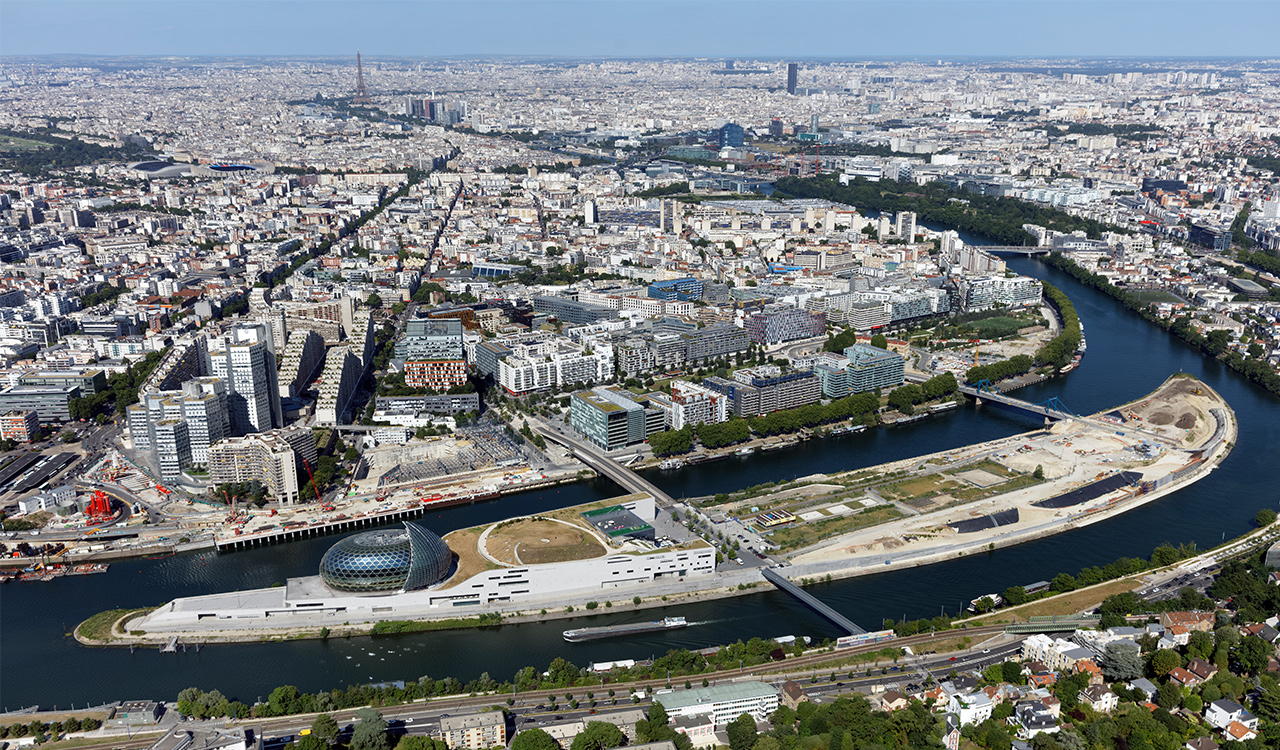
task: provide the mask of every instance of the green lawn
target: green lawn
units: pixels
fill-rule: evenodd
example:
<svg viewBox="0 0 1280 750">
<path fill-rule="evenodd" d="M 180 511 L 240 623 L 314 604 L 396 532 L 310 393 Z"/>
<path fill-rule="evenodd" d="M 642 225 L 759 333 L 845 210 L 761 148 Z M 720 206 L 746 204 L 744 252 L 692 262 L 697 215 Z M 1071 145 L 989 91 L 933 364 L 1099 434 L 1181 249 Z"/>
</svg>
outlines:
<svg viewBox="0 0 1280 750">
<path fill-rule="evenodd" d="M 51 144 L 38 141 L 14 137 L 0 135 L 0 150 L 11 151 L 30 151 L 50 148 Z"/>
<path fill-rule="evenodd" d="M 1134 296 L 1143 304 L 1178 303 L 1182 301 L 1175 296 L 1162 290 L 1146 290 L 1148 291 L 1133 292 Z"/>
</svg>

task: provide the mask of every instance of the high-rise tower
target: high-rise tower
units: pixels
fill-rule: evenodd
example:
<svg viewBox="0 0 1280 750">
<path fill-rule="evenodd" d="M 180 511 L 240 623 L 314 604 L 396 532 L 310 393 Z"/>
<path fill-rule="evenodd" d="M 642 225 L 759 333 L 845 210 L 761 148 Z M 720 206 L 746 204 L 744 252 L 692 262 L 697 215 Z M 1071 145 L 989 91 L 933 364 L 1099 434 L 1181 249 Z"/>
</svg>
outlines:
<svg viewBox="0 0 1280 750">
<path fill-rule="evenodd" d="M 797 92 L 796 91 L 798 80 L 798 63 L 788 63 L 787 70 L 787 93 L 793 95 Z"/>
<path fill-rule="evenodd" d="M 361 59 L 359 51 L 357 54 L 357 81 L 355 95 L 352 101 L 358 104 L 366 104 L 370 103 L 370 99 L 368 95 L 363 75 Z"/>
</svg>

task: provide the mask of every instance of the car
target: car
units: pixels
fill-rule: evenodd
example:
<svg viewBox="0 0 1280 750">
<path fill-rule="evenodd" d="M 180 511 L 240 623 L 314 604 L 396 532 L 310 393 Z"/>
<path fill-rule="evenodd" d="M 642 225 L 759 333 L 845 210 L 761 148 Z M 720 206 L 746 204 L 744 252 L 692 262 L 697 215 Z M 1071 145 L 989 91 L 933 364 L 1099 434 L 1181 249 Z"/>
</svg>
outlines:
<svg viewBox="0 0 1280 750">
<path fill-rule="evenodd" d="M 989 654 L 991 651 L 990 647 L 985 649 L 984 648 L 982 654 Z"/>
<path fill-rule="evenodd" d="M 949 658 L 949 661 L 956 661 L 957 657 L 953 656 Z"/>
<path fill-rule="evenodd" d="M 534 718 L 530 717 L 526 717 L 523 721 L 523 723 L 531 723 L 536 721 Z"/>
<path fill-rule="evenodd" d="M 410 717 L 403 720 L 404 724 L 409 724 L 414 722 L 414 717 Z"/>
</svg>

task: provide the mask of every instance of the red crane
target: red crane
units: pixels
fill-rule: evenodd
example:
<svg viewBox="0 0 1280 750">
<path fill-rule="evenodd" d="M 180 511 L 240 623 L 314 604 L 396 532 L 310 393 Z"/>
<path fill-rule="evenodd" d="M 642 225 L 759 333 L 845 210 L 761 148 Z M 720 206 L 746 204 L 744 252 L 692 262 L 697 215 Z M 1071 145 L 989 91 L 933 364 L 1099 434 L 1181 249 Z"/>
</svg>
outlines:
<svg viewBox="0 0 1280 750">
<path fill-rule="evenodd" d="M 316 495 L 317 501 L 321 501 L 322 497 L 315 482 L 313 473 L 306 459 L 302 459 L 304 466 L 309 477 Z"/>
</svg>

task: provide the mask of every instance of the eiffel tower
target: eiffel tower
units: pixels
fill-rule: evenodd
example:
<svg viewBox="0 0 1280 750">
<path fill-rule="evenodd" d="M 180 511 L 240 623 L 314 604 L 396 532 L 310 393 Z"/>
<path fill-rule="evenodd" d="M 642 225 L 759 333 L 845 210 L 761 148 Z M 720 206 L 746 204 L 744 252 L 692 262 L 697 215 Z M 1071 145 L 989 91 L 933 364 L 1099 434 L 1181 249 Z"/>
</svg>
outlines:
<svg viewBox="0 0 1280 750">
<path fill-rule="evenodd" d="M 358 51 L 357 56 L 357 81 L 355 95 L 352 102 L 358 104 L 366 104 L 370 103 L 370 99 L 368 95 L 364 79 L 360 54 Z"/>
</svg>

